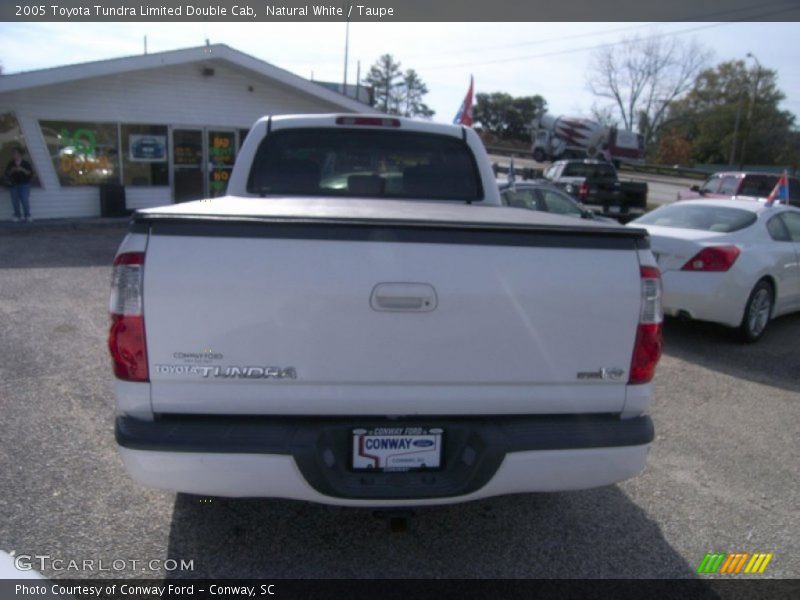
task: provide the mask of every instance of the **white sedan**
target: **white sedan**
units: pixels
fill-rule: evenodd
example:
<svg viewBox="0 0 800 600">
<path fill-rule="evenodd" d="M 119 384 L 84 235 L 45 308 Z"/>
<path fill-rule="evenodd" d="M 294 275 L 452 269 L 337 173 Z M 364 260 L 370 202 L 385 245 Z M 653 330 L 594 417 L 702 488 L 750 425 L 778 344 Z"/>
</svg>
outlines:
<svg viewBox="0 0 800 600">
<path fill-rule="evenodd" d="M 715 322 L 737 328 L 742 339 L 751 342 L 761 338 L 771 318 L 800 310 L 800 209 L 780 204 L 770 206 L 754 201 L 713 199 L 685 201 L 661 207 L 628 224 L 647 229 L 651 237 L 651 247 L 662 273 L 664 312 L 668 315 Z"/>
</svg>

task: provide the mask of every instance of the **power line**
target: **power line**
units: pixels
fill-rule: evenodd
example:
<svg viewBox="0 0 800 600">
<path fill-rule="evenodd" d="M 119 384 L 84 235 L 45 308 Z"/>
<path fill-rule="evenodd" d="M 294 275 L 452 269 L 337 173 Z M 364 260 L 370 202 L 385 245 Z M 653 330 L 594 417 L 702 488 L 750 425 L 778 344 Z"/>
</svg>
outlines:
<svg viewBox="0 0 800 600">
<path fill-rule="evenodd" d="M 617 28 L 601 31 L 589 32 L 581 34 L 576 34 L 568 36 L 561 36 L 557 38 L 546 38 L 533 41 L 491 46 L 486 46 L 470 49 L 454 50 L 436 53 L 440 56 L 458 54 L 464 54 L 519 47 L 540 45 L 549 43 L 589 37 L 594 37 L 602 35 L 652 27 L 655 23 L 646 23 L 648 24 Z M 412 55 L 408 58 L 418 58 L 424 56 L 429 56 L 428 52 L 423 54 Z"/>
<path fill-rule="evenodd" d="M 610 42 L 550 52 L 476 62 L 472 62 L 424 67 L 426 71 L 434 70 L 482 66 L 514 62 L 583 52 L 625 44 L 625 39 L 614 42 Z M 682 35 L 688 33 L 735 24 L 748 21 L 739 20 L 715 23 L 674 31 L 657 33 L 641 39 L 655 39 L 669 36 Z M 754 18 L 761 18 L 795 10 L 795 6 L 784 9 L 758 15 Z"/>
<path fill-rule="evenodd" d="M 507 44 L 478 47 L 456 50 L 437 52 L 437 56 L 443 56 L 457 54 L 465 54 L 529 46 L 534 46 L 557 42 L 594 37 L 615 33 L 651 28 L 658 26 L 659 22 L 650 22 L 642 24 L 570 35 L 539 39 L 530 41 Z M 692 19 L 686 19 L 680 22 L 691 22 L 704 21 L 712 17 L 728 16 L 734 14 L 756 10 L 761 10 L 776 5 L 784 7 L 780 12 L 797 8 L 796 6 L 786 6 L 793 0 L 772 0 L 774 1 L 749 6 L 706 13 L 698 15 L 692 15 Z M 739 22 L 746 21 L 765 15 L 750 15 L 730 22 Z M 429 53 L 412 55 L 406 58 L 417 58 L 430 55 Z"/>
</svg>

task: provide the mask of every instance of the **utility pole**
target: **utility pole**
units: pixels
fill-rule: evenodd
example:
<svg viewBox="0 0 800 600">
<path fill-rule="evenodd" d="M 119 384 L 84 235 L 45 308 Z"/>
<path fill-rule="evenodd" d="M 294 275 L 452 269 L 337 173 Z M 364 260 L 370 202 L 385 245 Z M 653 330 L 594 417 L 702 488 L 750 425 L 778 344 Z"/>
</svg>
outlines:
<svg viewBox="0 0 800 600">
<path fill-rule="evenodd" d="M 361 60 L 357 61 L 357 79 L 356 84 L 355 99 L 360 101 L 360 61 Z"/>
<path fill-rule="evenodd" d="M 347 95 L 348 62 L 349 46 L 349 25 L 350 21 L 349 18 L 350 4 L 348 1 L 348 16 L 346 20 L 346 34 L 345 39 L 344 62 L 344 70 L 343 83 L 342 94 Z"/>
<path fill-rule="evenodd" d="M 744 169 L 745 150 L 749 139 L 753 124 L 752 121 L 754 106 L 756 102 L 762 67 L 760 62 L 754 54 L 749 51 L 745 57 L 753 59 L 756 65 L 755 77 L 752 96 L 749 98 L 747 117 L 747 128 L 742 143 L 740 157 L 740 170 Z"/>
<path fill-rule="evenodd" d="M 736 148 L 740 122 L 743 101 L 745 90 L 743 88 L 739 96 L 736 113 L 734 130 L 728 164 L 732 166 L 734 165 L 736 156 Z"/>
</svg>

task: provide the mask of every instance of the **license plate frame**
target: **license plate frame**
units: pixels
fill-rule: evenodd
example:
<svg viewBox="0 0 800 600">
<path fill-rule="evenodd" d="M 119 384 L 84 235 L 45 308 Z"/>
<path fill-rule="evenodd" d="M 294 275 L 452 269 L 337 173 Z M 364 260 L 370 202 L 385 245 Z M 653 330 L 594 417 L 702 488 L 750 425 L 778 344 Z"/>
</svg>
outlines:
<svg viewBox="0 0 800 600">
<path fill-rule="evenodd" d="M 349 463 L 351 470 L 355 472 L 383 473 L 402 472 L 437 471 L 444 469 L 444 444 L 445 430 L 439 427 L 404 426 L 390 426 L 355 428 L 350 431 L 351 437 Z"/>
</svg>

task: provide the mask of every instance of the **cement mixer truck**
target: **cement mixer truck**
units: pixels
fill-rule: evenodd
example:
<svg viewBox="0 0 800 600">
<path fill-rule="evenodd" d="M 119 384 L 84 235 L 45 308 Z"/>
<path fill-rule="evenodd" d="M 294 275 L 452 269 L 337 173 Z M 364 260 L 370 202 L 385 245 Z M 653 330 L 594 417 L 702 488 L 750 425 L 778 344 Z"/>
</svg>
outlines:
<svg viewBox="0 0 800 600">
<path fill-rule="evenodd" d="M 622 163 L 644 163 L 644 144 L 642 136 L 630 131 L 605 126 L 595 121 L 585 118 L 565 116 L 555 116 L 544 113 L 534 118 L 532 125 L 532 153 L 534 160 L 541 162 L 566 158 L 591 158 L 602 159 L 613 163 L 616 168 Z"/>
</svg>

